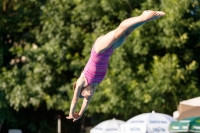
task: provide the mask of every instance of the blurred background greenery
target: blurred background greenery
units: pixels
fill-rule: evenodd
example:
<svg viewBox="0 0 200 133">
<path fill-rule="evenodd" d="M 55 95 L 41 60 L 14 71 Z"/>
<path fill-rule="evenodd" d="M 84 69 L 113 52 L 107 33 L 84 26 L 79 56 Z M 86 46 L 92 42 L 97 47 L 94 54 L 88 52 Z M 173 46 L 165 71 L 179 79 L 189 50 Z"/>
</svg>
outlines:
<svg viewBox="0 0 200 133">
<path fill-rule="evenodd" d="M 85 132 L 85 128 L 89 126 L 93 126 L 106 119 L 116 118 L 124 120 L 141 113 L 155 111 L 171 115 L 176 109 L 179 101 L 200 95 L 200 70 L 199 66 L 200 60 L 200 0 L 97 0 L 2 0 L 0 3 L 1 10 L 0 29 L 1 33 L 0 42 L 0 126 L 0 132 L 6 132 L 10 128 L 19 128 L 23 130 L 23 133 L 55 133 L 57 129 L 57 116 L 60 115 L 62 120 L 62 133 L 70 132 L 79 133 Z M 100 85 L 83 117 L 75 123 L 65 119 L 69 112 L 70 104 L 73 92 L 72 87 L 73 83 L 78 77 L 89 57 L 91 48 L 96 38 L 101 35 L 117 27 L 121 21 L 127 18 L 139 15 L 146 9 L 158 10 L 162 10 L 166 13 L 165 17 L 142 26 L 135 30 L 126 41 L 124 45 L 115 51 L 110 60 L 109 69 L 105 79 Z"/>
</svg>

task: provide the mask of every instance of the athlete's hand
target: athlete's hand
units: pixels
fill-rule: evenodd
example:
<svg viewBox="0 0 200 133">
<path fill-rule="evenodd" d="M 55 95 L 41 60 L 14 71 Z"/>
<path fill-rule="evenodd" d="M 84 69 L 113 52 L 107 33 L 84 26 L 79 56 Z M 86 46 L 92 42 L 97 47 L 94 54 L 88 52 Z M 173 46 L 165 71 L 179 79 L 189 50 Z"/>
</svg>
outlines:
<svg viewBox="0 0 200 133">
<path fill-rule="evenodd" d="M 73 119 L 73 115 L 70 115 L 65 118 L 69 119 Z"/>
<path fill-rule="evenodd" d="M 68 119 L 73 119 L 73 123 L 74 122 L 81 118 L 82 115 L 77 114 L 79 113 L 75 113 L 73 114 L 72 114 L 66 117 Z"/>
<path fill-rule="evenodd" d="M 79 113 L 74 113 L 74 115 L 73 122 L 74 122 L 81 118 L 82 115 L 79 115 Z"/>
</svg>

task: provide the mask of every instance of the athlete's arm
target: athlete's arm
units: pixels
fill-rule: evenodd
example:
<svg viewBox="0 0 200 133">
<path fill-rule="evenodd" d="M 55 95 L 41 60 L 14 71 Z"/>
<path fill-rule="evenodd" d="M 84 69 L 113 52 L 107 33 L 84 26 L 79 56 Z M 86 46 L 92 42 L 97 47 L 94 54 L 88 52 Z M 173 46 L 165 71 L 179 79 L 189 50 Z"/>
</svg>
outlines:
<svg viewBox="0 0 200 133">
<path fill-rule="evenodd" d="M 96 85 L 93 89 L 94 92 L 93 93 L 90 97 L 86 98 L 83 99 L 82 105 L 80 110 L 79 113 L 75 114 L 75 116 L 73 120 L 73 122 L 81 118 L 85 111 L 91 100 L 93 95 L 94 95 L 94 93 L 96 90 L 97 86 Z"/>
<path fill-rule="evenodd" d="M 81 118 L 86 109 L 89 104 L 91 98 L 89 99 L 84 98 L 83 101 L 82 106 L 79 113 L 75 113 L 74 117 L 73 118 L 73 122 L 74 122 Z"/>
<path fill-rule="evenodd" d="M 74 94 L 72 99 L 70 109 L 69 116 L 65 117 L 68 119 L 74 119 L 76 117 L 77 113 L 75 113 L 76 104 L 78 103 L 78 99 L 81 92 L 81 89 L 83 85 L 83 83 L 80 77 L 77 81 L 75 91 L 74 89 Z"/>
</svg>

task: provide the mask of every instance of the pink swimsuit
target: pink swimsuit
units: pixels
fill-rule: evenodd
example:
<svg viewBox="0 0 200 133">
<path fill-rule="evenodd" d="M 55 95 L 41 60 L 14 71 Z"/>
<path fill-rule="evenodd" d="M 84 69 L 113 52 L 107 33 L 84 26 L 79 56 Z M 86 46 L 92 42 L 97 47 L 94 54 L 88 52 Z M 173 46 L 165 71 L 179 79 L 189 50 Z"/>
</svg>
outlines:
<svg viewBox="0 0 200 133">
<path fill-rule="evenodd" d="M 101 83 L 105 76 L 108 68 L 108 63 L 109 59 L 113 52 L 113 50 L 112 46 L 108 49 L 101 53 L 96 53 L 94 48 L 94 44 L 93 46 L 90 57 L 85 67 L 83 72 L 85 77 L 87 81 L 87 85 L 92 85 L 96 83 Z"/>
</svg>

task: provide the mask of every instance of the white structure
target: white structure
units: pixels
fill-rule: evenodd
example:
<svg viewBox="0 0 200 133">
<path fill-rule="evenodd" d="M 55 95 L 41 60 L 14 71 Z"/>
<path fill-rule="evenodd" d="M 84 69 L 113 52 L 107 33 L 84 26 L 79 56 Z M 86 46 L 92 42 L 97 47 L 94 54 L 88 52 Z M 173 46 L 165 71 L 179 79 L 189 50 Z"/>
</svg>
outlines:
<svg viewBox="0 0 200 133">
<path fill-rule="evenodd" d="M 130 119 L 124 124 L 121 125 L 121 129 L 122 133 L 170 133 L 168 129 L 170 124 L 172 121 L 176 121 L 173 117 L 165 114 L 159 113 L 155 113 L 154 111 L 151 113 L 146 113 L 138 115 Z"/>
<path fill-rule="evenodd" d="M 61 117 L 62 116 L 58 115 L 57 126 L 57 133 L 61 133 Z"/>
<path fill-rule="evenodd" d="M 178 120 L 185 118 L 196 116 L 200 116 L 200 97 L 195 97 L 197 98 L 194 98 L 182 101 L 179 103 L 177 111 L 176 110 L 173 114 L 173 117 L 176 119 L 180 119 Z"/>
<path fill-rule="evenodd" d="M 8 133 L 21 133 L 23 132 L 19 129 L 9 129 Z"/>
<path fill-rule="evenodd" d="M 121 133 L 120 129 L 120 125 L 126 122 L 123 122 L 125 121 L 115 119 L 113 118 L 114 119 L 104 121 L 100 123 L 94 127 L 90 130 L 90 133 Z"/>
</svg>

